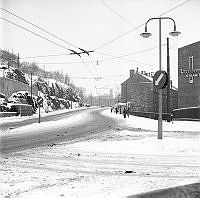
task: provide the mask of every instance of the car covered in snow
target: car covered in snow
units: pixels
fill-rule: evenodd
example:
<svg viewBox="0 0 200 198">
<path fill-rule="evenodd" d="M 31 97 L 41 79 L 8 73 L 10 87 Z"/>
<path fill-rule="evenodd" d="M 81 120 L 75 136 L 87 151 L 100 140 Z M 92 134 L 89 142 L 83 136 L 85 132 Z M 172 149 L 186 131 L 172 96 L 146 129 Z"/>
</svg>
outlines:
<svg viewBox="0 0 200 198">
<path fill-rule="evenodd" d="M 1 93 L 0 94 L 0 105 L 6 105 L 8 101 L 8 100 L 5 94 Z"/>
</svg>

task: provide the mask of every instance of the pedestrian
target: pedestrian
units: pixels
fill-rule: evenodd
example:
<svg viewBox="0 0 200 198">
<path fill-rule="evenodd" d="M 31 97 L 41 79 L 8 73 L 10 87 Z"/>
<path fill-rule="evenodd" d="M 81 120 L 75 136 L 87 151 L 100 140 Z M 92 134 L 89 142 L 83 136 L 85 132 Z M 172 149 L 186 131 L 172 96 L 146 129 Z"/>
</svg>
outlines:
<svg viewBox="0 0 200 198">
<path fill-rule="evenodd" d="M 123 109 L 123 114 L 124 118 L 126 118 L 126 114 L 127 114 L 126 108 Z"/>
<path fill-rule="evenodd" d="M 115 111 L 117 115 L 118 112 L 118 108 L 116 106 Z"/>
<path fill-rule="evenodd" d="M 113 107 L 111 107 L 111 114 L 113 110 Z"/>
<path fill-rule="evenodd" d="M 130 111 L 129 113 L 130 110 L 128 106 L 127 112 L 127 116 L 129 119 Z"/>
</svg>

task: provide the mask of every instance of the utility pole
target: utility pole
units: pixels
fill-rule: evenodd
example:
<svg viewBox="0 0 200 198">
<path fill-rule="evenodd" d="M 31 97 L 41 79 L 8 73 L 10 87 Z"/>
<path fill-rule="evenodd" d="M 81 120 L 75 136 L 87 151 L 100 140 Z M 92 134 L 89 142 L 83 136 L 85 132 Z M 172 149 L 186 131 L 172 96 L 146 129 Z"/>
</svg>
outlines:
<svg viewBox="0 0 200 198">
<path fill-rule="evenodd" d="M 19 52 L 18 55 L 17 62 L 18 70 L 20 66 L 19 57 Z"/>
<path fill-rule="evenodd" d="M 91 94 L 91 101 L 90 102 L 92 107 L 92 92 Z"/>
<path fill-rule="evenodd" d="M 171 105 L 170 90 L 170 63 L 169 48 L 169 38 L 167 38 L 167 72 L 168 76 L 167 87 L 167 112 L 168 116 L 167 121 L 170 122 L 170 118 L 169 116 L 171 113 Z"/>
<path fill-rule="evenodd" d="M 32 97 L 32 72 L 31 74 L 31 99 Z"/>
<path fill-rule="evenodd" d="M 100 92 L 99 94 L 99 107 L 100 105 Z"/>
<path fill-rule="evenodd" d="M 44 74 L 44 78 L 46 78 L 46 76 L 45 65 L 43 65 Z"/>
<path fill-rule="evenodd" d="M 126 111 L 127 109 L 127 79 L 126 81 Z"/>
</svg>

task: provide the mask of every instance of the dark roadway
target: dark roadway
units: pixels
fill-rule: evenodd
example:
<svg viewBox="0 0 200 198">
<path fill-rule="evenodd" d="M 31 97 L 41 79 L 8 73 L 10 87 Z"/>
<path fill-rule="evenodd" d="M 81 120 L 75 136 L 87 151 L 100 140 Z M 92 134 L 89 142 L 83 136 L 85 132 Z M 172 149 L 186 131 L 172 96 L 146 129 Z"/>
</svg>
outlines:
<svg viewBox="0 0 200 198">
<path fill-rule="evenodd" d="M 110 118 L 104 116 L 99 113 L 105 109 L 87 109 L 85 110 L 75 111 L 63 113 L 58 115 L 54 115 L 42 118 L 42 122 L 46 122 L 48 125 L 48 121 L 57 120 L 62 119 L 63 123 L 68 123 L 72 116 L 79 114 L 84 121 L 84 122 L 77 121 L 76 124 L 64 127 L 58 129 L 54 128 L 48 128 L 48 130 L 38 131 L 36 127 L 34 130 L 33 128 L 31 132 L 15 133 L 9 133 L 9 131 L 5 133 L 1 136 L 1 154 L 3 155 L 18 151 L 46 145 L 54 145 L 63 142 L 69 142 L 72 140 L 77 140 L 81 138 L 88 137 L 89 135 L 99 133 L 110 129 L 110 127 L 115 125 L 115 121 Z M 16 128 L 38 122 L 37 118 L 25 121 L 12 123 L 2 125 L 1 128 L 5 129 L 8 128 Z"/>
</svg>

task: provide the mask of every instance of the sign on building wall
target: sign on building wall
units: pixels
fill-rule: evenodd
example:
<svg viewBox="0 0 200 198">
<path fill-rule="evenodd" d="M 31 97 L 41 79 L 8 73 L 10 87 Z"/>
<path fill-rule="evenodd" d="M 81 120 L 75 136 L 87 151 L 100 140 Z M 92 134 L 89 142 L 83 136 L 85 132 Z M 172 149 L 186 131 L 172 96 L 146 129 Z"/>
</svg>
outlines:
<svg viewBox="0 0 200 198">
<path fill-rule="evenodd" d="M 180 75 L 182 75 L 189 79 L 188 82 L 190 83 L 194 83 L 194 78 L 196 77 L 200 77 L 200 69 L 195 69 L 194 66 L 194 61 L 193 56 L 190 56 L 188 60 L 188 69 L 180 69 Z"/>
</svg>

